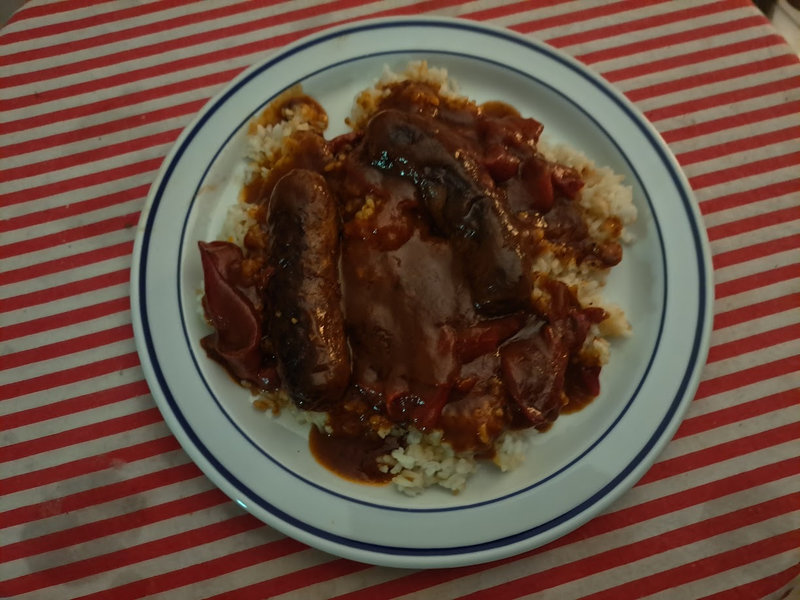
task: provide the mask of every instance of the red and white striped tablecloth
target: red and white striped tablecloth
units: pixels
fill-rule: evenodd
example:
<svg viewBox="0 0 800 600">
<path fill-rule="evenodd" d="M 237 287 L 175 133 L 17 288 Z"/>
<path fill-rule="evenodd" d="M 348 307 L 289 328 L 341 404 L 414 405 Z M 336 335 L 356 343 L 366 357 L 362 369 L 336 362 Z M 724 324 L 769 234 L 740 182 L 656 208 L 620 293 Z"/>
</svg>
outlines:
<svg viewBox="0 0 800 600">
<path fill-rule="evenodd" d="M 0 597 L 55 598 L 335 598 L 342 600 L 385 598 L 676 598 L 753 599 L 785 597 L 800 569 L 800 87 L 799 60 L 752 4 L 742 0 L 517 2 L 443 0 L 366 2 L 134 0 L 30 0 L 0 32 L 0 308 L 2 351 L 0 362 Z M 246 513 L 203 476 L 170 433 L 147 390 L 133 341 L 128 284 L 135 227 L 151 182 L 175 138 L 205 102 L 241 70 L 305 34 L 352 19 L 399 14 L 434 14 L 489 22 L 543 40 L 582 61 L 625 93 L 650 119 L 675 153 L 694 189 L 712 246 L 716 300 L 711 350 L 696 397 L 675 438 L 643 479 L 601 516 L 548 546 L 498 562 L 462 568 L 417 572 L 369 566 L 328 555 L 285 537 Z"/>
</svg>

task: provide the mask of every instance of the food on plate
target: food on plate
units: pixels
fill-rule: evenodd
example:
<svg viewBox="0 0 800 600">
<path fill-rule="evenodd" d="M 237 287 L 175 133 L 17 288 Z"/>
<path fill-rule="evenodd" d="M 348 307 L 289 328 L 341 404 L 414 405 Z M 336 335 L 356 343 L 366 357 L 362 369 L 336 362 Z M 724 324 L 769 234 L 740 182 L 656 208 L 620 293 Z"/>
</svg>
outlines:
<svg viewBox="0 0 800 600">
<path fill-rule="evenodd" d="M 233 207 L 219 241 L 199 243 L 204 277 L 203 313 L 214 331 L 201 341 L 207 354 L 253 391 L 255 408 L 292 414 L 311 423 L 310 448 L 317 460 L 343 477 L 368 483 L 392 482 L 410 495 L 437 484 L 458 492 L 483 458 L 505 470 L 516 467 L 523 458 L 525 439 L 534 430 L 546 430 L 562 412 L 577 410 L 599 394 L 601 368 L 608 361 L 610 337 L 630 334 L 623 310 L 604 302 L 600 295 L 608 271 L 620 262 L 628 226 L 637 218 L 630 191 L 610 169 L 597 167 L 578 151 L 544 142 L 542 124 L 502 102 L 477 103 L 457 94 L 445 71 L 418 61 L 399 74 L 387 70 L 376 85 L 357 96 L 347 134 L 326 139 L 328 116 L 318 102 L 295 87 L 278 96 L 250 126 L 253 166 L 239 202 Z"/>
</svg>

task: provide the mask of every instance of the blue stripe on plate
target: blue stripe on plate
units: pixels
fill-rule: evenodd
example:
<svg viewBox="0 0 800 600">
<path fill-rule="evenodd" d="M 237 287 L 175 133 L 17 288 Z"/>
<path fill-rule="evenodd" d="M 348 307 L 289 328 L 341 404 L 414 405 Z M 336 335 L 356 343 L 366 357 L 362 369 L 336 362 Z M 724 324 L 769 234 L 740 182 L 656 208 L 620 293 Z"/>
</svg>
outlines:
<svg viewBox="0 0 800 600">
<path fill-rule="evenodd" d="M 516 543 L 548 531 L 582 514 L 613 491 L 647 456 L 661 438 L 673 419 L 693 378 L 702 345 L 702 334 L 705 329 L 706 269 L 702 251 L 702 238 L 691 208 L 691 199 L 665 148 L 647 124 L 627 102 L 621 99 L 597 76 L 586 71 L 575 62 L 557 54 L 555 50 L 494 30 L 489 30 L 467 22 L 444 22 L 420 20 L 398 20 L 389 22 L 358 25 L 310 40 L 288 50 L 253 70 L 222 94 L 194 125 L 166 167 L 146 222 L 141 249 L 140 272 L 147 273 L 149 241 L 158 208 L 171 175 L 186 149 L 210 117 L 245 84 L 279 62 L 312 46 L 349 33 L 386 28 L 411 27 L 439 27 L 462 30 L 500 38 L 545 55 L 579 74 L 620 107 L 637 126 L 659 155 L 681 197 L 691 231 L 697 258 L 699 285 L 698 319 L 692 348 L 682 380 L 665 416 L 643 448 L 610 482 L 585 501 L 552 520 L 514 535 L 468 546 L 433 548 L 405 548 L 366 543 L 336 535 L 311 526 L 271 505 L 225 468 L 208 449 L 189 424 L 176 402 L 158 362 L 147 315 L 146 277 L 139 277 L 140 315 L 148 356 L 159 387 L 184 433 L 217 473 L 246 498 L 277 518 L 316 537 L 347 547 L 383 554 L 427 557 L 431 556 L 465 554 L 489 550 Z M 665 279 L 662 312 L 656 344 L 644 374 L 622 412 L 607 430 L 580 456 L 549 477 L 513 494 L 476 504 L 454 508 L 428 509 L 409 509 L 381 506 L 334 492 L 315 483 L 288 469 L 247 436 L 229 415 L 211 390 L 201 371 L 193 352 L 192 359 L 210 395 L 235 428 L 268 459 L 308 485 L 347 501 L 371 506 L 384 510 L 408 512 L 434 512 L 460 510 L 496 502 L 517 494 L 524 493 L 561 473 L 584 456 L 607 436 L 634 400 L 650 370 L 661 339 L 666 304 L 667 284 Z M 364 55 L 329 65 L 324 68 L 307 74 L 296 82 L 341 65 L 374 56 L 398 54 L 432 54 L 456 56 L 491 64 L 495 67 L 512 71 L 550 89 L 581 110 L 614 145 L 638 180 L 652 211 L 651 201 L 644 185 L 629 160 L 614 140 L 589 113 L 559 91 L 529 74 L 477 56 L 417 48 Z M 233 135 L 259 111 L 255 111 L 244 119 L 220 146 L 203 174 L 202 182 L 215 159 Z M 661 229 L 653 213 L 661 251 L 662 268 L 666 279 L 666 262 Z M 187 343 L 191 346 L 186 329 L 181 305 L 182 326 Z M 181 236 L 181 253 L 186 230 L 185 221 Z"/>
</svg>

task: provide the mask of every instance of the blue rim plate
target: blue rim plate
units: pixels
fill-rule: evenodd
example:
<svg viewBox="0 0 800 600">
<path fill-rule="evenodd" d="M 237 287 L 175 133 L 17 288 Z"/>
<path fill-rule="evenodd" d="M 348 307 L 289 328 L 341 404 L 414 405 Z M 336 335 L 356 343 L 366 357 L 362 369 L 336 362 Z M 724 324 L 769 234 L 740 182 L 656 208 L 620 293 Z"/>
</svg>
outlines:
<svg viewBox="0 0 800 600">
<path fill-rule="evenodd" d="M 151 189 L 140 223 L 134 251 L 131 285 L 132 311 L 136 342 L 147 381 L 164 418 L 188 454 L 219 487 L 253 515 L 286 534 L 328 552 L 369 563 L 414 568 L 459 566 L 498 559 L 534 548 L 566 534 L 604 510 L 643 475 L 672 436 L 695 392 L 707 353 L 711 322 L 712 287 L 709 245 L 689 185 L 667 146 L 638 110 L 607 83 L 574 60 L 544 44 L 504 30 L 459 20 L 404 18 L 367 21 L 332 29 L 299 41 L 242 73 L 204 107 L 175 143 Z M 635 330 L 632 337 L 612 343 L 611 363 L 603 371 L 601 396 L 579 413 L 562 416 L 547 434 L 533 434 L 524 465 L 506 474 L 484 465 L 458 496 L 438 489 L 410 499 L 388 487 L 358 485 L 335 477 L 310 458 L 305 429 L 285 417 L 276 420 L 252 410 L 248 394 L 204 355 L 198 341 L 207 331 L 197 308 L 202 277 L 196 243 L 217 237 L 227 207 L 235 202 L 243 179 L 247 124 L 274 96 L 298 82 L 329 112 L 331 136 L 345 131 L 344 119 L 357 92 L 373 84 L 386 66 L 400 71 L 411 59 L 446 68 L 463 93 L 478 101 L 503 100 L 544 123 L 546 137 L 579 148 L 599 165 L 612 167 L 632 187 L 639 217 L 632 230 L 637 239 L 609 279 L 605 297 L 623 307 Z"/>
</svg>

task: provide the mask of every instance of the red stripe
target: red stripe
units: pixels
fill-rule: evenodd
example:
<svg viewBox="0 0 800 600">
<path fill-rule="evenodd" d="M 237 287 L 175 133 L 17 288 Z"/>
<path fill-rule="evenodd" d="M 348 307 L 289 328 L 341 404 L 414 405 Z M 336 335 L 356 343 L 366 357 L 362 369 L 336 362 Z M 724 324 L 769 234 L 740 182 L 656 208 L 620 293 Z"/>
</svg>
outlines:
<svg viewBox="0 0 800 600">
<path fill-rule="evenodd" d="M 800 543 L 800 537 L 796 531 L 792 531 L 761 540 L 711 556 L 697 559 L 690 563 L 631 581 L 591 595 L 592 600 L 623 600 L 627 598 L 637 598 L 671 589 L 681 585 L 746 565 L 797 548 Z M 775 511 L 784 508 L 787 512 L 800 503 L 800 494 L 795 494 L 763 503 L 754 507 L 730 514 L 741 514 L 750 522 L 758 522 L 764 518 L 783 514 Z M 754 510 L 762 510 L 768 513 L 761 519 L 755 519 Z M 794 503 L 794 507 L 786 507 L 787 500 Z"/>
<path fill-rule="evenodd" d="M 88 542 L 100 538 L 117 534 L 134 529 L 139 529 L 177 517 L 213 507 L 228 502 L 229 498 L 216 488 L 203 492 L 152 506 L 147 506 L 133 513 L 127 513 L 84 524 L 37 537 L 25 539 L 4 546 L 1 561 L 7 562 Z"/>
<path fill-rule="evenodd" d="M 16 23 L 19 21 L 36 18 L 47 17 L 66 12 L 76 11 L 82 9 L 95 7 L 96 5 L 116 1 L 114 0 L 68 0 L 70 1 L 53 2 L 43 5 L 33 6 L 29 4 L 22 6 L 14 15 L 11 22 Z M 17 39 L 11 38 L 13 42 L 26 40 L 28 38 L 23 37 Z M 5 42 L 7 36 L 12 34 L 4 34 L 1 39 Z"/>
<path fill-rule="evenodd" d="M 83 225 L 43 236 L 30 238 L 6 245 L 0 245 L 0 253 L 7 258 L 31 252 L 39 251 L 65 245 L 75 241 L 122 230 L 135 228 L 139 220 L 140 213 L 136 212 Z"/>
<path fill-rule="evenodd" d="M 60 272 L 132 254 L 133 240 L 120 243 L 73 255 L 7 271 L 0 273 L 0 285 L 6 285 Z"/>
<path fill-rule="evenodd" d="M 84 443 L 105 437 L 164 422 L 158 409 L 154 407 L 142 411 L 86 425 L 40 437 L 6 445 L 0 458 L 0 462 L 9 462 L 60 449 L 69 446 Z"/>
<path fill-rule="evenodd" d="M 715 298 L 718 300 L 722 298 L 764 287 L 773 284 L 800 277 L 800 269 L 797 264 L 793 264 L 771 269 L 715 285 Z"/>
<path fill-rule="evenodd" d="M 680 45 L 697 40 L 708 40 L 728 33 L 740 31 L 763 25 L 764 19 L 760 16 L 749 16 L 738 19 L 709 25 L 705 25 L 692 29 L 688 29 L 675 33 L 649 38 L 577 55 L 577 59 L 586 64 L 592 64 L 642 53 L 658 51 L 670 46 Z M 697 7 L 688 10 L 702 10 L 708 7 L 719 7 L 725 3 L 719 3 L 715 5 L 707 5 L 703 7 Z M 682 16 L 680 10 L 666 15 L 671 19 Z M 559 42 L 559 47 L 566 45 Z"/>
<path fill-rule="evenodd" d="M 5 584 L 6 593 L 15 594 L 29 593 L 42 588 L 56 586 L 141 562 L 164 556 L 204 544 L 226 539 L 259 528 L 262 524 L 249 515 L 241 515 L 227 520 L 104 554 L 101 561 L 93 557 L 53 567 L 7 580 Z"/>
<path fill-rule="evenodd" d="M 18 310 L 63 299 L 69 297 L 129 282 L 130 269 L 122 269 L 116 271 L 61 285 L 8 298 L 0 298 L 0 313 Z"/>
<path fill-rule="evenodd" d="M 666 478 L 678 476 L 684 473 L 778 445 L 800 439 L 800 428 L 797 423 L 789 423 L 769 430 L 741 437 L 709 447 L 658 462 L 654 464 L 637 485 L 646 485 Z"/>
<path fill-rule="evenodd" d="M 263 31 L 279 25 L 333 12 L 337 7 L 346 8 L 363 4 L 354 0 L 347 0 L 340 2 L 331 2 L 258 19 L 250 19 L 238 24 L 214 29 L 202 28 L 199 32 L 179 37 L 172 35 L 163 35 L 160 41 L 146 45 L 134 44 L 128 49 L 108 53 L 99 51 L 99 55 L 52 67 L 21 73 L 0 78 L 0 87 L 5 89 L 21 86 L 26 86 L 43 81 L 91 71 L 113 65 L 135 64 L 134 62 L 150 56 L 166 55 L 171 52 L 182 51 L 192 47 L 201 48 L 209 44 L 235 38 L 256 31 Z M 172 29 L 209 19 L 213 20 L 228 13 L 235 14 L 261 8 L 256 4 L 243 3 L 237 7 L 220 7 L 158 22 L 156 31 L 153 23 L 126 29 L 115 28 L 114 32 L 58 45 L 52 48 L 62 54 L 103 45 L 168 31 Z M 198 63 L 190 58 L 171 62 L 163 65 L 187 64 L 186 68 L 217 62 L 212 59 L 216 51 L 196 55 Z M 33 54 L 33 59 L 26 56 L 22 60 L 33 60 L 47 57 L 49 51 L 37 50 L 22 54 Z M 165 72 L 158 65 L 137 70 L 143 72 Z M 235 46 L 220 44 L 219 51 L 224 51 Z M 268 35 L 256 44 L 262 44 L 273 36 Z M 246 43 L 235 47 L 257 47 Z"/>
<path fill-rule="evenodd" d="M 284 46 L 300 38 L 335 25 L 374 17 L 422 13 L 426 11 L 460 4 L 462 0 L 430 0 L 358 17 L 345 19 L 284 34 L 264 37 L 257 41 L 235 46 L 225 46 L 211 52 L 198 54 L 148 67 L 119 72 L 109 76 L 86 80 L 80 83 L 49 89 L 37 94 L 30 94 L 0 101 L 0 111 L 19 109 L 91 92 L 106 91 L 110 88 L 165 75 L 173 75 L 177 72 L 196 67 L 207 67 L 211 64 L 219 63 L 223 64 L 236 58 L 252 55 L 259 55 L 269 50 Z M 269 27 L 269 18 L 242 24 L 235 29 L 229 28 L 223 30 L 227 35 L 223 36 L 216 32 L 211 32 L 220 39 L 253 31 L 263 32 L 264 27 Z M 142 48 L 136 53 L 126 52 L 123 58 L 127 61 L 133 61 L 145 54 L 160 52 L 171 41 Z M 346 6 L 362 6 L 361 0 L 341 0 L 324 5 L 335 5 L 337 9 Z M 215 41 L 207 34 L 195 34 L 191 43 L 199 45 Z M 312 12 L 309 16 L 321 17 L 320 5 L 301 10 Z M 188 38 L 184 38 L 176 49 L 185 50 L 184 44 L 188 43 Z M 109 61 L 112 57 L 106 56 L 104 60 Z M 181 86 L 180 91 L 186 90 Z"/>
<path fill-rule="evenodd" d="M 123 448 L 118 448 L 102 454 L 74 460 L 52 467 L 40 469 L 0 480 L 4 495 L 52 484 L 72 478 L 86 475 L 110 468 L 115 468 L 122 464 L 128 463 L 179 450 L 180 446 L 177 441 L 172 435 L 164 437 Z M 4 547 L 3 560 L 11 560 L 7 555 Z M 106 435 L 111 435 L 120 431 L 113 431 Z M 118 423 L 112 423 L 112 427 L 116 427 Z"/>
<path fill-rule="evenodd" d="M 138 91 L 102 99 L 84 104 L 68 107 L 54 111 L 45 111 L 32 116 L 0 123 L 0 134 L 11 134 L 26 130 L 105 113 L 114 115 L 118 111 L 150 101 L 186 93 L 205 88 L 212 88 L 208 95 L 192 101 L 204 104 L 216 89 L 229 82 L 245 68 L 240 67 L 157 86 Z"/>
<path fill-rule="evenodd" d="M 70 152 L 55 158 L 11 168 L 4 171 L 4 181 L 9 182 L 15 180 L 34 177 L 87 164 L 95 163 L 107 159 L 163 145 L 172 145 L 181 133 L 181 129 L 174 129 L 136 138 L 128 139 L 122 142 L 97 147 L 81 152 Z"/>
<path fill-rule="evenodd" d="M 798 498 L 796 494 L 781 497 L 753 506 L 715 517 L 617 548 L 598 553 L 591 557 L 555 567 L 496 586 L 461 596 L 459 600 L 477 600 L 481 599 L 502 600 L 542 591 L 597 574 L 626 564 L 630 564 L 716 535 L 761 522 L 792 510 Z M 779 553 L 791 548 L 792 535 L 784 534 L 722 554 L 732 554 L 744 564 L 747 556 L 767 556 Z M 650 593 L 671 587 L 662 588 L 660 584 L 669 583 L 652 575 L 647 578 L 638 580 L 639 588 L 625 584 L 600 593 L 595 592 L 591 598 L 623 598 L 620 594 L 629 592 Z M 712 563 L 702 576 L 692 566 L 673 569 L 667 572 L 674 574 L 670 582 L 672 586 L 699 578 L 725 569 L 721 561 L 715 571 Z M 747 547 L 754 553 L 748 554 Z"/>
<path fill-rule="evenodd" d="M 782 93 L 796 89 L 796 77 L 790 77 L 747 87 L 740 87 L 734 90 L 710 95 L 703 95 L 698 98 L 672 104 L 646 111 L 645 114 L 651 122 L 657 122 L 661 120 L 678 117 L 687 117 L 696 112 L 728 105 L 769 95 Z"/>
<path fill-rule="evenodd" d="M 683 421 L 673 439 L 699 434 L 720 427 L 747 420 L 761 415 L 795 406 L 800 407 L 800 390 L 796 389 L 786 390 L 747 402 L 742 403 L 719 410 L 690 418 Z"/>
<path fill-rule="evenodd" d="M 760 149 L 766 146 L 796 139 L 798 134 L 796 125 L 782 129 L 752 135 L 752 131 L 747 133 L 748 137 L 737 139 L 730 139 L 722 143 L 685 152 L 677 155 L 679 162 L 684 166 L 714 159 L 745 151 Z"/>
<path fill-rule="evenodd" d="M 163 121 L 196 114 L 205 105 L 206 99 L 202 98 L 182 103 L 175 106 L 170 106 L 143 113 L 75 129 L 70 129 L 42 137 L 21 141 L 4 147 L 5 156 L 16 156 L 48 149 L 84 140 L 100 138 L 115 133 L 154 124 Z"/>
<path fill-rule="evenodd" d="M 292 572 L 278 577 L 212 596 L 206 600 L 260 600 L 273 597 L 306 587 L 369 569 L 370 565 L 343 559 L 339 559 Z"/>
<path fill-rule="evenodd" d="M 50 183 L 32 187 L 14 192 L 0 194 L 0 206 L 6 206 L 28 202 L 57 195 L 91 186 L 109 183 L 116 180 L 139 175 L 155 173 L 159 168 L 163 160 L 163 156 L 124 165 L 106 170 L 94 172 Z"/>
<path fill-rule="evenodd" d="M 672 69 L 689 66 L 696 66 L 700 63 L 766 48 L 785 44 L 784 38 L 777 34 L 770 34 L 763 37 L 744 40 L 720 46 L 713 47 L 661 59 L 654 61 L 602 72 L 604 77 L 611 82 L 617 82 L 662 72 Z"/>
<path fill-rule="evenodd" d="M 282 34 L 265 36 L 256 41 L 236 45 L 220 44 L 219 48 L 209 52 L 198 53 L 146 67 L 116 70 L 114 74 L 85 80 L 78 83 L 51 88 L 38 94 L 30 94 L 0 100 L 0 110 L 14 110 L 82 94 L 104 90 L 138 81 L 159 77 L 198 67 L 206 67 L 245 56 L 262 54 L 268 50 L 281 47 L 304 36 L 328 27 L 330 25 L 318 25 L 301 30 Z M 234 27 L 195 34 L 176 40 L 169 40 L 130 50 L 73 63 L 71 67 L 80 67 L 80 73 L 112 64 L 133 64 L 141 58 L 177 50 L 185 51 L 189 46 L 199 47 L 256 31 L 263 31 L 271 26 L 273 19 L 267 18 L 248 22 Z M 57 76 L 54 69 L 47 69 L 25 75 L 41 80 Z M 301 9 L 313 17 L 313 11 L 336 4 L 330 2 L 323 6 Z M 349 6 L 360 5 L 359 0 L 341 0 Z"/>
<path fill-rule="evenodd" d="M 715 330 L 733 326 L 758 318 L 794 309 L 800 308 L 800 292 L 796 293 L 791 293 L 780 297 L 762 301 L 760 302 L 717 314 L 714 319 L 714 328 Z"/>
<path fill-rule="evenodd" d="M 586 4 L 581 10 L 571 11 L 564 14 L 550 16 L 531 20 L 509 25 L 509 28 L 522 33 L 529 33 L 569 25 L 573 26 L 577 23 L 626 12 L 631 9 L 631 4 L 625 0 L 596 4 Z M 656 5 L 663 3 L 667 0 L 641 0 L 637 2 L 637 8 Z M 546 40 L 551 45 L 562 45 L 563 36 Z M 604 27 L 604 31 L 612 28 Z"/>
<path fill-rule="evenodd" d="M 535 555 L 583 541 L 587 539 L 691 506 L 775 480 L 775 477 L 785 477 L 784 472 L 788 469 L 797 472 L 796 460 L 789 460 L 779 464 L 755 469 L 749 473 L 742 473 L 695 488 L 660 498 L 623 510 L 598 516 L 580 528 L 548 545 L 520 555 L 486 564 L 450 569 L 422 571 L 356 591 L 337 596 L 330 600 L 369 600 L 373 598 L 406 595 L 450 581 L 474 575 L 483 571 L 511 563 L 534 560 Z M 587 576 L 577 570 L 573 578 L 568 573 L 570 566 L 584 567 L 594 559 L 595 555 L 586 559 L 530 575 L 526 579 L 533 580 L 537 577 L 557 570 L 564 578 L 564 583 Z M 636 546 L 632 544 L 623 552 L 619 549 L 604 552 L 601 556 L 608 556 L 617 553 L 623 561 L 628 556 L 633 563 L 634 557 L 626 554 Z M 499 588 L 490 588 L 487 593 L 497 591 Z M 538 591 L 530 587 L 525 587 L 529 592 Z"/>
<path fill-rule="evenodd" d="M 675 79 L 630 90 L 624 94 L 632 101 L 637 102 L 656 97 L 737 78 L 758 74 L 774 69 L 780 69 L 797 63 L 797 57 L 787 54 L 779 55 L 756 61 L 749 61 L 729 67 L 688 76 L 683 78 Z"/>
<path fill-rule="evenodd" d="M 149 389 L 144 379 L 134 382 L 74 397 L 59 401 L 55 401 L 43 406 L 25 409 L 6 415 L 0 415 L 0 431 L 5 431 L 84 411 L 128 400 L 135 397 L 149 394 Z"/>
<path fill-rule="evenodd" d="M 725 223 L 707 228 L 707 233 L 710 241 L 714 241 L 742 234 L 766 227 L 788 223 L 800 219 L 800 205 L 797 205 L 740 219 L 740 220 Z"/>
<path fill-rule="evenodd" d="M 768 184 L 758 188 L 739 191 L 722 196 L 718 196 L 701 202 L 700 205 L 701 212 L 706 215 L 743 206 L 757 201 L 761 201 L 779 197 L 797 192 L 797 180 L 791 177 L 790 179 Z"/>
<path fill-rule="evenodd" d="M 134 338 L 131 324 L 125 324 L 116 327 L 68 339 L 13 353 L 6 354 L 0 367 L 0 371 L 46 361 L 50 361 L 68 355 L 95 349 L 115 343 Z"/>
<path fill-rule="evenodd" d="M 65 327 L 130 310 L 130 298 L 126 296 L 88 306 L 82 306 L 68 311 L 6 326 L 0 329 L 0 339 L 5 341 Z"/>
<path fill-rule="evenodd" d="M 504 5 L 494 6 L 484 9 L 459 15 L 463 18 L 467 18 L 481 21 L 495 19 L 526 11 L 536 7 L 531 4 L 530 0 L 522 0 L 522 1 Z M 549 7 L 571 1 L 572 0 L 549 0 L 547 6 Z"/>
<path fill-rule="evenodd" d="M 305 550 L 308 546 L 289 538 L 285 538 L 255 547 L 228 554 L 223 557 L 202 562 L 168 572 L 125 584 L 111 589 L 82 596 L 75 600 L 106 600 L 112 593 L 115 600 L 133 600 L 161 592 L 175 589 L 220 576 L 259 564 L 265 565 L 268 570 L 270 561 Z"/>
<path fill-rule="evenodd" d="M 794 152 L 780 156 L 767 158 L 695 176 L 689 179 L 692 188 L 696 190 L 745 178 L 775 171 L 783 168 L 796 167 L 800 164 L 800 152 Z"/>
<path fill-rule="evenodd" d="M 87 200 L 72 202 L 59 206 L 6 219 L 0 220 L 0 233 L 11 231 L 71 217 L 136 200 L 143 201 L 148 192 L 149 184 L 104 195 Z"/>
<path fill-rule="evenodd" d="M 581 31 L 548 39 L 548 43 L 558 47 L 562 47 L 581 44 L 597 40 L 658 27 L 675 22 L 688 21 L 704 16 L 728 11 L 733 7 L 730 1 L 723 0 L 718 2 L 693 7 L 683 10 L 679 10 L 621 22 L 609 26 L 593 28 L 586 31 Z M 586 11 L 580 10 L 567 16 L 558 24 L 571 25 L 570 16 L 581 15 Z M 619 7 L 619 11 L 626 12 L 632 8 L 630 2 L 622 2 Z M 646 4 L 638 1 L 636 5 L 637 10 Z M 672 6 L 681 6 L 679 3 Z"/>
<path fill-rule="evenodd" d="M 794 579 L 800 576 L 800 562 L 782 571 L 758 580 L 733 588 L 706 596 L 700 600 L 742 600 L 760 598 L 768 598 L 789 584 Z M 789 600 L 790 596 L 785 594 L 779 598 Z M 797 545 L 800 547 L 800 540 Z"/>
<path fill-rule="evenodd" d="M 34 393 L 42 392 L 66 385 L 129 368 L 138 367 L 140 363 L 136 351 L 126 354 L 105 359 L 84 365 L 38 376 L 22 381 L 9 383 L 0 385 L 0 401 Z"/>
<path fill-rule="evenodd" d="M 192 461 L 183 464 L 143 475 L 44 501 L 0 512 L 0 522 L 5 527 L 12 527 L 63 514 L 127 497 L 142 494 L 150 490 L 182 482 L 202 476 L 201 472 Z"/>
<path fill-rule="evenodd" d="M 800 340 L 800 322 L 789 325 L 717 345 L 711 348 L 706 362 L 712 363 L 775 346 L 795 340 Z M 800 359 L 798 359 L 798 367 L 800 367 Z"/>
<path fill-rule="evenodd" d="M 713 256 L 712 260 L 716 270 L 726 267 L 761 258 L 782 252 L 800 248 L 800 234 L 797 234 L 763 242 L 717 254 Z"/>
<path fill-rule="evenodd" d="M 793 101 L 788 101 L 776 105 L 759 108 L 745 112 L 739 112 L 714 119 L 700 121 L 692 124 L 667 131 L 661 131 L 661 135 L 667 143 L 671 144 L 676 142 L 706 135 L 730 129 L 757 125 L 758 123 L 791 115 L 797 115 L 797 103 Z"/>
<path fill-rule="evenodd" d="M 226 17 L 276 3 L 268 3 L 264 0 L 257 5 L 246 3 L 224 7 L 199 9 L 195 0 L 160 0 L 158 2 L 126 8 L 73 21 L 52 23 L 42 27 L 28 30 L 17 35 L 24 34 L 26 39 L 67 33 L 72 34 L 79 29 L 114 23 L 114 33 L 107 33 L 85 37 L 75 35 L 71 40 L 57 44 L 43 45 L 37 48 L 6 55 L 6 60 L 11 64 L 43 59 L 120 42 L 156 33 L 166 33 L 168 30 Z M 124 21 L 156 12 L 193 4 L 197 12 L 167 19 L 161 19 L 159 14 L 148 20 L 148 24 L 125 28 Z"/>
</svg>

